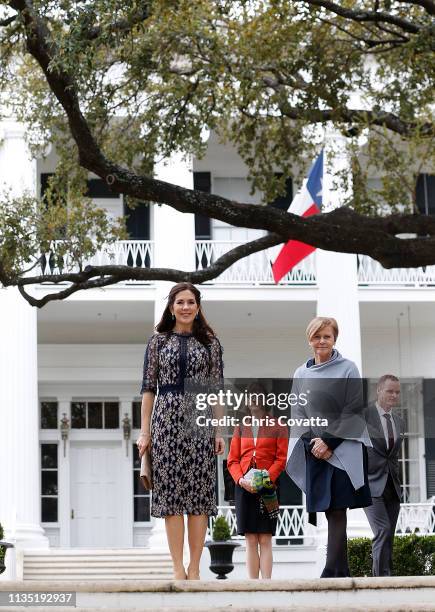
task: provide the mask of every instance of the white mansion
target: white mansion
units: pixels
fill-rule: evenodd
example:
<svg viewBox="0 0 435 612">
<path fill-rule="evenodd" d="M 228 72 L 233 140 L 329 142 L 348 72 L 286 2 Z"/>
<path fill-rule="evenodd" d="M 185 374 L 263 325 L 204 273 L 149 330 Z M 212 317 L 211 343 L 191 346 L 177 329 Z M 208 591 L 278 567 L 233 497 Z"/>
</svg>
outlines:
<svg viewBox="0 0 435 612">
<path fill-rule="evenodd" d="M 162 545 L 161 526 L 150 518 L 149 495 L 140 487 L 135 443 L 140 425 L 140 388 L 144 346 L 162 312 L 169 284 L 128 282 L 101 289 L 79 292 L 63 302 L 53 302 L 39 310 L 30 307 L 15 289 L 0 289 L 1 394 L 0 415 L 0 519 L 6 539 L 15 543 L 17 562 L 34 550 L 57 551 L 148 548 L 151 552 Z M 309 353 L 303 330 L 315 313 L 334 316 L 340 324 L 339 350 L 359 365 L 371 398 L 377 378 L 386 373 L 398 374 L 402 383 L 402 410 L 408 424 L 401 458 L 404 502 L 398 530 L 434 531 L 432 504 L 426 501 L 435 494 L 435 268 L 387 270 L 368 257 L 317 251 L 275 286 L 269 265 L 276 249 L 241 260 L 217 279 L 201 287 L 205 313 L 223 344 L 226 377 L 288 378 Z M 113 261 L 104 252 L 95 260 L 142 266 L 150 265 L 191 270 L 205 265 L 230 248 L 262 233 L 178 213 L 167 206 L 150 206 L 129 211 L 130 239 L 116 244 Z M 176 157 L 158 166 L 158 178 L 246 202 L 259 203 L 259 197 L 250 194 L 246 168 L 234 150 L 217 142 L 212 134 L 205 158 L 191 161 Z M 0 180 L 15 192 L 41 193 L 57 162 L 53 151 L 44 159 L 30 159 L 21 126 L 9 120 L 1 123 Z M 287 480 L 281 486 L 282 515 L 276 541 L 277 557 L 284 565 L 291 560 L 294 575 L 310 575 L 308 552 L 314 550 L 322 532 L 308 531 L 301 493 Z M 123 213 L 123 201 L 96 177 L 90 177 L 89 193 L 115 216 Z M 420 176 L 419 207 L 427 214 L 435 214 L 435 177 L 425 174 Z M 350 534 L 370 534 L 364 517 L 359 514 L 350 522 Z M 276 203 L 287 208 L 295 186 L 288 180 L 288 196 Z M 221 465 L 219 468 L 219 506 L 225 506 Z M 42 285 L 33 291 L 40 296 L 57 288 Z M 325 199 L 331 197 L 325 176 Z"/>
</svg>

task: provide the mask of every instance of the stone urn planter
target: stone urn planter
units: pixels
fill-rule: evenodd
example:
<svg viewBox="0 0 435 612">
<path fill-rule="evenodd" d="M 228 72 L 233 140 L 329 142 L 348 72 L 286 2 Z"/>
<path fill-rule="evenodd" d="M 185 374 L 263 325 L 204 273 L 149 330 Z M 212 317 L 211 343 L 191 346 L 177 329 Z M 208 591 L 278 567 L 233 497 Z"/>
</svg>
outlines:
<svg viewBox="0 0 435 612">
<path fill-rule="evenodd" d="M 223 516 L 219 516 L 215 521 L 212 533 L 212 540 L 205 542 L 204 546 L 208 548 L 210 552 L 210 556 L 211 560 L 209 568 L 213 573 L 217 574 L 216 579 L 226 579 L 228 574 L 234 569 L 234 565 L 232 561 L 233 553 L 234 549 L 241 544 L 231 539 L 231 534 L 229 526 L 226 520 Z"/>
<path fill-rule="evenodd" d="M 1 540 L 0 541 L 0 575 L 4 572 L 6 568 L 5 561 L 6 552 L 8 548 L 13 548 L 14 545 L 8 542 Z"/>
</svg>

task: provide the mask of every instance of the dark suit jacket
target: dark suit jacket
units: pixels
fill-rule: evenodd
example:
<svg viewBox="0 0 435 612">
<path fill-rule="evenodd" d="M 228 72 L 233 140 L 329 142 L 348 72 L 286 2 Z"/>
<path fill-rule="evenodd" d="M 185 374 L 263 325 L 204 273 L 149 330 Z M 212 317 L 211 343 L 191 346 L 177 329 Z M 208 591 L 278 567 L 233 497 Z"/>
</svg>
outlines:
<svg viewBox="0 0 435 612">
<path fill-rule="evenodd" d="M 368 447 L 368 472 L 369 484 L 372 497 L 379 497 L 383 494 L 389 474 L 391 475 L 399 500 L 401 497 L 400 478 L 399 469 L 399 453 L 404 435 L 404 425 L 402 420 L 394 410 L 393 407 L 392 414 L 393 420 L 396 428 L 397 438 L 391 451 L 388 452 L 385 438 L 379 414 L 375 404 L 372 404 L 367 407 L 366 414 L 367 425 L 373 448 Z"/>
</svg>

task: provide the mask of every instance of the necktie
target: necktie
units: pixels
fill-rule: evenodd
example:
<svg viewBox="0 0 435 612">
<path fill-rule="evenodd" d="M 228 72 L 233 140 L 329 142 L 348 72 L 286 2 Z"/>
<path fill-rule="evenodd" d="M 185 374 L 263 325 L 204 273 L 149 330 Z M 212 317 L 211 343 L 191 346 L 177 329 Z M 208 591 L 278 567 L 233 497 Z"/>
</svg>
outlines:
<svg viewBox="0 0 435 612">
<path fill-rule="evenodd" d="M 388 451 L 390 452 L 392 449 L 394 445 L 394 434 L 391 419 L 391 415 L 387 413 L 383 415 L 387 421 L 388 444 Z"/>
</svg>

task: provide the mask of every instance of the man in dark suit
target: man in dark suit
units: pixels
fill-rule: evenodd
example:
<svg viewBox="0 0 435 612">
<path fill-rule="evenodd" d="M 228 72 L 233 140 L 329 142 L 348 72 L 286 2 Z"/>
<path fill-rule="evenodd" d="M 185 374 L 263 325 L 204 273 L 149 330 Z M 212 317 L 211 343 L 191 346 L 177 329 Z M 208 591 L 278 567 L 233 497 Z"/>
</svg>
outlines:
<svg viewBox="0 0 435 612">
<path fill-rule="evenodd" d="M 368 449 L 368 471 L 369 483 L 373 504 L 364 509 L 373 532 L 372 548 L 373 564 L 372 572 L 374 576 L 389 576 L 392 572 L 392 558 L 393 540 L 400 508 L 401 491 L 399 469 L 399 455 L 404 433 L 404 428 L 402 420 L 393 410 L 400 404 L 400 383 L 397 377 L 387 373 L 379 379 L 377 387 L 377 402 L 368 406 L 366 415 L 368 428 L 373 447 Z"/>
</svg>

